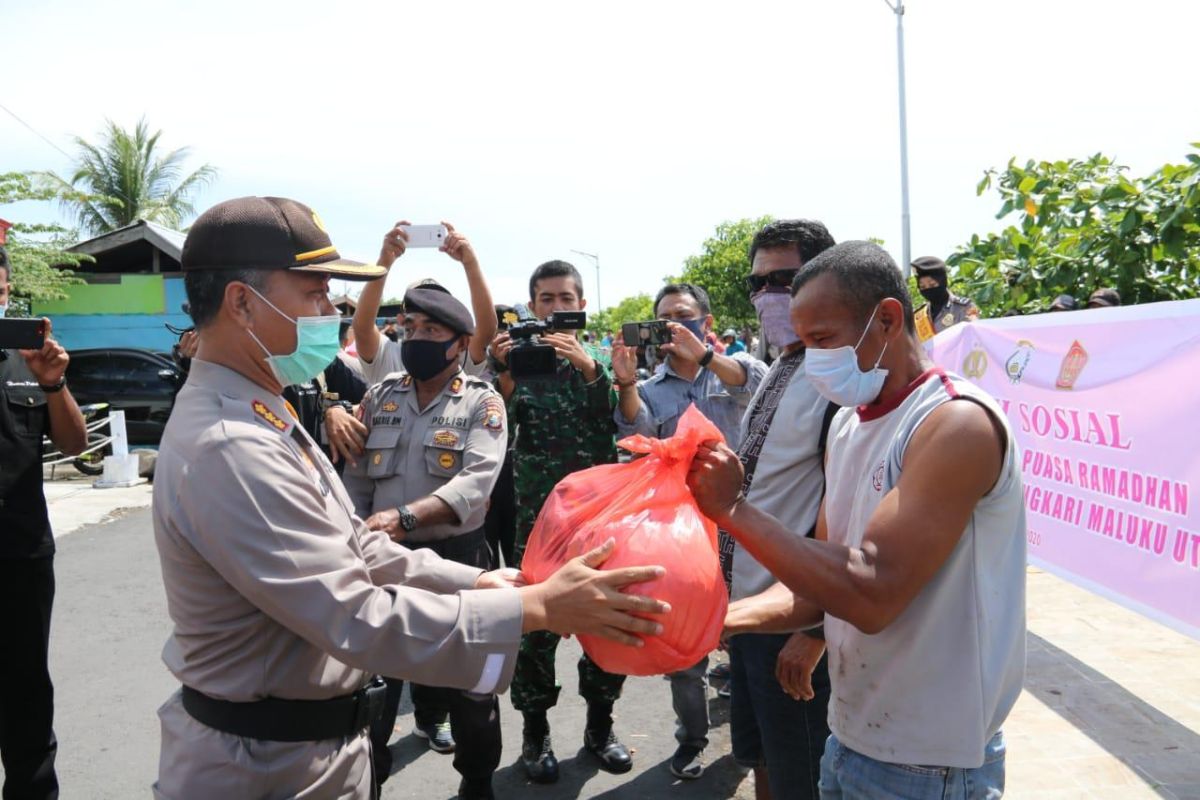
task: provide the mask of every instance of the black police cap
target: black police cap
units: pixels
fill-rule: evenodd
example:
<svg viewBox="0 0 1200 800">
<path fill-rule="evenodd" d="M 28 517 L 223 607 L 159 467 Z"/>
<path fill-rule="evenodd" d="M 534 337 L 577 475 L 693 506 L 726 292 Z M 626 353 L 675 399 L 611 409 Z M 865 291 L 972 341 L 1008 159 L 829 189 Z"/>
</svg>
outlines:
<svg viewBox="0 0 1200 800">
<path fill-rule="evenodd" d="M 458 300 L 441 288 L 422 287 L 409 289 L 404 296 L 404 305 L 406 313 L 418 312 L 424 314 L 448 327 L 459 334 L 473 335 L 476 329 L 470 311 Z"/>
<path fill-rule="evenodd" d="M 939 271 L 945 272 L 947 268 L 945 262 L 941 259 L 934 256 L 924 256 L 916 259 L 912 262 L 912 266 L 918 274 L 926 274 Z"/>
<path fill-rule="evenodd" d="M 225 201 L 205 211 L 193 224 L 186 238 L 181 255 L 182 271 L 244 269 L 281 270 L 326 273 L 348 280 L 372 280 L 386 275 L 386 268 L 343 259 L 334 247 L 321 219 L 311 208 L 297 201 L 285 198 L 251 196 Z"/>
</svg>

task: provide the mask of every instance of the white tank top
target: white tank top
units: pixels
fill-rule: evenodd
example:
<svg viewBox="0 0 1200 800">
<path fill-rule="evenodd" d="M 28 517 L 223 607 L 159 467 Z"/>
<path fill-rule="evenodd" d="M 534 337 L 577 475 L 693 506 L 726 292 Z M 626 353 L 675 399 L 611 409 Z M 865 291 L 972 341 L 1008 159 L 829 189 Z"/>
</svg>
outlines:
<svg viewBox="0 0 1200 800">
<path fill-rule="evenodd" d="M 829 712 L 830 728 L 847 747 L 883 762 L 977 769 L 983 763 L 985 745 L 1000 728 L 1021 691 L 1025 661 L 1025 598 L 1026 526 L 1019 461 L 1008 420 L 991 397 L 963 379 L 934 368 L 914 381 L 905 397 L 889 409 L 842 409 L 832 424 L 828 441 L 826 513 L 829 540 L 853 547 L 860 547 L 868 522 L 882 499 L 899 481 L 905 451 L 916 429 L 936 407 L 960 396 L 979 403 L 1002 424 L 1008 439 L 999 481 L 979 502 L 952 554 L 910 605 L 884 631 L 871 636 L 828 614 L 825 622 L 832 690 Z"/>
</svg>

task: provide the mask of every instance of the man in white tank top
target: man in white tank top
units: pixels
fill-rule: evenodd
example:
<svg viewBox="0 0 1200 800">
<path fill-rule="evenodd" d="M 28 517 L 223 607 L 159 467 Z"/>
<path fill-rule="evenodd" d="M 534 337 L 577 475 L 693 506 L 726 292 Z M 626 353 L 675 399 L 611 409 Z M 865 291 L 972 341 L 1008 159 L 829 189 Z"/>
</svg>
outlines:
<svg viewBox="0 0 1200 800">
<path fill-rule="evenodd" d="M 1000 728 L 1021 691 L 1025 657 L 1025 523 L 1019 462 L 1009 424 L 994 400 L 971 384 L 931 365 L 915 335 L 911 301 L 897 266 L 881 247 L 865 242 L 845 242 L 824 252 L 799 271 L 792 288 L 791 321 L 806 348 L 807 376 L 822 395 L 844 407 L 832 423 L 827 446 L 826 489 L 815 540 L 798 537 L 737 494 L 741 464 L 726 446 L 704 448 L 693 463 L 691 485 L 701 508 L 783 583 L 781 587 L 730 607 L 739 630 L 788 630 L 824 623 L 831 677 L 830 736 L 822 762 L 821 795 L 828 800 L 870 798 L 999 798 L 1004 786 L 1004 745 Z"/>
</svg>

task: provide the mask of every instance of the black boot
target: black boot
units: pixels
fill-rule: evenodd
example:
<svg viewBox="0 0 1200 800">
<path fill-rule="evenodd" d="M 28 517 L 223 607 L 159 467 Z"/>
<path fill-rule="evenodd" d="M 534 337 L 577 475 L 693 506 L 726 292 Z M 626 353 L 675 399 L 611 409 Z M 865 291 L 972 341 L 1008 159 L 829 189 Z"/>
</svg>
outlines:
<svg viewBox="0 0 1200 800">
<path fill-rule="evenodd" d="M 559 775 L 558 763 L 552 748 L 546 715 L 542 713 L 524 713 L 524 727 L 521 760 L 529 778 L 532 782 L 545 784 L 557 782 Z"/>
<path fill-rule="evenodd" d="M 612 729 L 612 705 L 605 703 L 588 703 L 587 724 L 584 735 L 584 745 L 586 750 L 598 758 L 603 770 L 613 773 L 624 773 L 632 770 L 632 759 L 626 747 L 618 741 Z"/>
</svg>

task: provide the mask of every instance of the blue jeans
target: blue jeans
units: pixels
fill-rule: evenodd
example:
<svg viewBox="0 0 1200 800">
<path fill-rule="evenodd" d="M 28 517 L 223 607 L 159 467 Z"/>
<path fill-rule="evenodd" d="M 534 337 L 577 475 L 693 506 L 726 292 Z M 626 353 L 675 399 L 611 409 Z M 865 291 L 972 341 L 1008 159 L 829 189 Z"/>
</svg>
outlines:
<svg viewBox="0 0 1200 800">
<path fill-rule="evenodd" d="M 796 701 L 786 694 L 775 677 L 775 668 L 779 652 L 790 638 L 790 634 L 740 634 L 729 639 L 731 696 L 730 721 L 733 757 L 743 767 L 765 767 L 772 800 L 816 800 L 821 757 L 829 733 L 827 714 L 830 691 L 827 656 L 823 656 L 814 671 L 812 681 L 815 697 L 810 701 Z"/>
<path fill-rule="evenodd" d="M 1005 746 L 1002 732 L 998 732 L 986 746 L 983 766 L 972 769 L 895 764 L 878 761 L 846 747 L 833 734 L 829 736 L 821 764 L 820 791 L 821 800 L 997 800 L 1003 796 L 1005 769 Z"/>
</svg>

